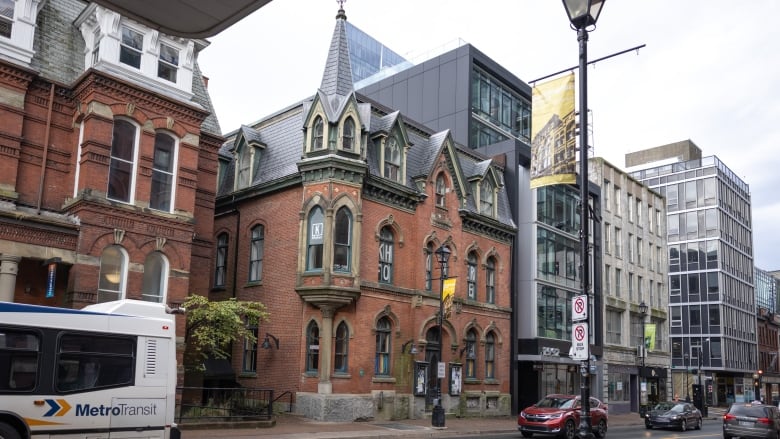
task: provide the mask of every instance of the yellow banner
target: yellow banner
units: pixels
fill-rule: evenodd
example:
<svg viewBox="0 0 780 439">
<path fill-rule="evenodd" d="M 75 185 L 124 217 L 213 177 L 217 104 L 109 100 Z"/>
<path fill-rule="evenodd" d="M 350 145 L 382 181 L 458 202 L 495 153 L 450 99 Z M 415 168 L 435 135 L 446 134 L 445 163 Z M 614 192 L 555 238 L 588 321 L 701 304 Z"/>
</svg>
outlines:
<svg viewBox="0 0 780 439">
<path fill-rule="evenodd" d="M 558 184 L 576 184 L 576 126 L 574 106 L 575 96 L 574 92 L 575 84 L 573 72 L 572 74 L 543 83 L 533 88 L 532 103 L 531 172 L 530 188 L 534 188 L 547 185 Z"/>
<path fill-rule="evenodd" d="M 442 296 L 442 300 L 444 304 L 444 318 L 449 318 L 450 315 L 454 297 L 456 284 L 456 278 L 449 278 L 444 280 L 443 285 Z"/>
<path fill-rule="evenodd" d="M 645 349 L 650 350 L 655 350 L 656 328 L 656 324 L 646 324 L 644 331 L 644 339 Z"/>
</svg>

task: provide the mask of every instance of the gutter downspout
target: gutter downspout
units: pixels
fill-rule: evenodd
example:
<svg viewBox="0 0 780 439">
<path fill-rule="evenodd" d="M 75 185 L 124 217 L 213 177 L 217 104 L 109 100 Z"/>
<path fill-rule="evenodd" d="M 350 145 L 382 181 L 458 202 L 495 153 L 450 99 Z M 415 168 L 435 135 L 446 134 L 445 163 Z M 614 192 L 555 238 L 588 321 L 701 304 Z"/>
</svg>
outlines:
<svg viewBox="0 0 780 439">
<path fill-rule="evenodd" d="M 232 294 L 233 298 L 237 298 L 237 289 L 236 285 L 237 281 L 238 252 L 239 240 L 239 234 L 241 219 L 241 215 L 240 211 L 236 206 L 235 195 L 233 195 L 232 206 L 237 216 L 236 228 L 234 236 L 235 236 L 234 257 L 233 277 Z"/>
<path fill-rule="evenodd" d="M 50 88 L 49 98 L 44 138 L 44 147 L 42 159 L 39 186 L 37 205 L 36 204 L 37 213 L 40 214 L 45 180 L 45 176 L 48 153 L 50 138 L 53 106 L 54 102 L 55 85 L 52 81 Z"/>
</svg>

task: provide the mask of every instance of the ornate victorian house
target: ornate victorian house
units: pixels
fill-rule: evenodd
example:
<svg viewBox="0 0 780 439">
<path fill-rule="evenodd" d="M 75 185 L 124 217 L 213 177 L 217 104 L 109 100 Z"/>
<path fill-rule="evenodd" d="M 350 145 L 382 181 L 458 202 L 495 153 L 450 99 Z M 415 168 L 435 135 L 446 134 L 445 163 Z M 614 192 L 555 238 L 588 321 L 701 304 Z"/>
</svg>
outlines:
<svg viewBox="0 0 780 439">
<path fill-rule="evenodd" d="M 346 15 L 339 11 L 321 86 L 313 97 L 232 133 L 220 151 L 220 166 L 214 237 L 216 244 L 211 299 L 234 297 L 266 304 L 272 318 L 257 329 L 260 340 L 275 339 L 275 343 L 246 344 L 234 348 L 232 363 L 240 385 L 294 392 L 297 412 L 322 420 L 395 419 L 425 416 L 440 391 L 445 411 L 462 415 L 509 414 L 511 244 L 515 231 L 503 179 L 503 157 L 489 158 L 455 144 L 449 131 L 434 132 L 394 111 L 371 101 L 354 92 L 345 33 Z M 453 299 L 447 300 L 440 327 L 438 318 L 444 278 L 455 282 Z M 451 254 L 446 265 L 437 263 L 438 250 Z"/>
<path fill-rule="evenodd" d="M 177 304 L 200 285 L 208 286 L 212 252 L 213 212 L 219 147 L 223 142 L 196 59 L 208 42 L 169 37 L 96 4 L 75 0 L 0 0 L 0 245 L 0 300 L 78 308 L 91 303 L 126 298 Z"/>
</svg>

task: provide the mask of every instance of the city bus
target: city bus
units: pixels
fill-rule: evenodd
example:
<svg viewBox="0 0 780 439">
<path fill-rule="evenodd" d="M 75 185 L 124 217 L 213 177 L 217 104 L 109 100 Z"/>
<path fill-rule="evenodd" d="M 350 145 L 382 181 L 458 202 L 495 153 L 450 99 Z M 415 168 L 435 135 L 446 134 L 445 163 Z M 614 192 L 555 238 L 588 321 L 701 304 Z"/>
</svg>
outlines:
<svg viewBox="0 0 780 439">
<path fill-rule="evenodd" d="M 0 439 L 65 438 L 69 439 L 146 438 L 179 439 L 181 434 L 174 422 L 177 374 L 176 361 L 175 315 L 163 304 L 134 300 L 121 300 L 86 306 L 80 310 L 5 302 L 0 302 Z"/>
</svg>

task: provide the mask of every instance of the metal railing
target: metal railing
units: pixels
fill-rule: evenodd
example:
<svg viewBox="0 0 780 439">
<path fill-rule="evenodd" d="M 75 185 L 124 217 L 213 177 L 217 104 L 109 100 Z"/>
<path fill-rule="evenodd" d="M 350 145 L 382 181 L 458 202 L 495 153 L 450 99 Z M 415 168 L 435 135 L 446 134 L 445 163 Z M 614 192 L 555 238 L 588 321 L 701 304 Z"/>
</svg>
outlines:
<svg viewBox="0 0 780 439">
<path fill-rule="evenodd" d="M 201 422 L 225 422 L 271 420 L 273 416 L 273 403 L 274 399 L 273 390 L 267 389 L 235 387 L 231 388 L 181 387 L 177 389 L 177 398 L 180 402 L 180 407 L 175 422 L 183 424 Z"/>
</svg>

